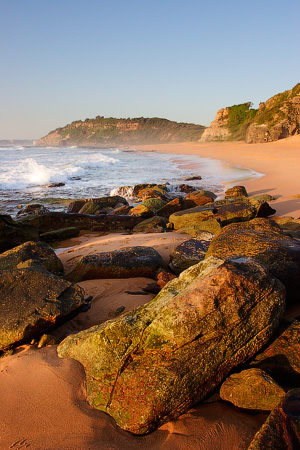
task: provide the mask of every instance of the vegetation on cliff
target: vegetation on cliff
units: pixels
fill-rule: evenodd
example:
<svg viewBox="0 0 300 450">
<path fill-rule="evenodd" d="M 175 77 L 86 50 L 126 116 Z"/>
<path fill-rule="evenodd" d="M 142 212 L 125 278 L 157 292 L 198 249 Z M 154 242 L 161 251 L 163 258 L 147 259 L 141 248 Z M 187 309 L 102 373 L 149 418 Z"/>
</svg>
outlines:
<svg viewBox="0 0 300 450">
<path fill-rule="evenodd" d="M 261 102 L 258 109 L 253 109 L 251 102 L 235 105 L 219 110 L 215 119 L 202 135 L 201 141 L 224 140 L 245 140 L 250 143 L 255 142 L 265 142 L 278 140 L 292 135 L 299 134 L 300 130 L 300 82 L 295 87 L 282 93 L 277 94 L 265 102 Z"/>
<path fill-rule="evenodd" d="M 102 116 L 98 116 L 94 119 L 87 119 L 84 121 L 76 121 L 69 124 L 62 128 L 59 128 L 51 132 L 45 137 L 35 143 L 39 146 L 46 146 L 50 145 L 61 146 L 65 145 L 68 146 L 74 145 L 85 146 L 108 146 L 123 145 L 146 144 L 192 141 L 198 141 L 206 127 L 200 125 L 181 123 L 158 118 L 142 118 L 126 119 L 106 118 Z"/>
</svg>

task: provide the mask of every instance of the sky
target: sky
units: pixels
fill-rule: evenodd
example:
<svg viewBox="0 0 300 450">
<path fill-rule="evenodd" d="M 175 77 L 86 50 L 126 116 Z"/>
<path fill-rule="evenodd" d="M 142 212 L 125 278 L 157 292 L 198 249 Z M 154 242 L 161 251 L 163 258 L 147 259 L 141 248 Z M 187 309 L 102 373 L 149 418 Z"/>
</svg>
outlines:
<svg viewBox="0 0 300 450">
<path fill-rule="evenodd" d="M 97 0 L 0 0 L 0 139 L 37 139 L 73 121 L 100 116 L 122 118 L 159 117 L 180 122 L 188 122 L 208 126 L 220 108 L 251 101 L 255 107 L 275 94 L 290 89 L 300 81 L 299 33 L 300 0 L 213 0 Z"/>
</svg>

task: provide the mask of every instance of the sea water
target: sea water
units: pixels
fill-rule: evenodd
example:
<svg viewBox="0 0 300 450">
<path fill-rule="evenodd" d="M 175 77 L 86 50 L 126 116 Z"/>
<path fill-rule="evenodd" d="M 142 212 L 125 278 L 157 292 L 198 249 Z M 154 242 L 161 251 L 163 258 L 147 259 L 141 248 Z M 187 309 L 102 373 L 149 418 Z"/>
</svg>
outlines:
<svg viewBox="0 0 300 450">
<path fill-rule="evenodd" d="M 113 193 L 115 188 L 143 183 L 170 183 L 170 191 L 180 184 L 185 183 L 191 184 L 198 188 L 210 190 L 218 194 L 235 184 L 239 184 L 246 180 L 256 178 L 263 175 L 254 171 L 220 161 L 192 156 L 176 155 L 170 153 L 146 152 L 133 149 L 119 149 L 115 148 L 103 149 L 70 147 L 66 148 L 12 147 L 0 147 L 0 213 L 15 215 L 21 206 L 31 203 L 40 203 L 46 205 L 52 210 L 65 210 L 67 204 L 73 199 L 88 198 L 95 198 Z M 192 181 L 186 181 L 190 176 L 201 176 L 202 180 Z M 65 183 L 62 187 L 49 187 L 54 183 Z"/>
</svg>

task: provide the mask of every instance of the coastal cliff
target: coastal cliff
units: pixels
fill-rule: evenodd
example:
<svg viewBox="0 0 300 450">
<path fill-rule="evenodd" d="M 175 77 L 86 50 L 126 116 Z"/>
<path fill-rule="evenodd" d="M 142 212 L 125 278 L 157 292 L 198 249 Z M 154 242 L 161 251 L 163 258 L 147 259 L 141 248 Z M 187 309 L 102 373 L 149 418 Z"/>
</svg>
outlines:
<svg viewBox="0 0 300 450">
<path fill-rule="evenodd" d="M 201 125 L 190 124 L 186 123 L 180 123 L 158 118 L 144 118 L 126 119 L 106 118 L 98 116 L 94 119 L 87 119 L 84 121 L 76 121 L 63 127 L 50 132 L 48 135 L 35 142 L 35 146 L 73 146 L 108 147 L 125 145 L 150 144 L 154 144 L 191 141 L 197 141 L 200 139 L 205 127 Z"/>
<path fill-rule="evenodd" d="M 253 109 L 250 101 L 246 103 L 224 108 L 218 111 L 215 119 L 202 135 L 200 141 L 203 142 L 213 141 L 244 140 L 248 143 L 258 143 L 275 141 L 284 138 L 300 133 L 300 82 L 294 88 L 274 96 L 265 102 L 261 102 L 258 109 Z"/>
</svg>

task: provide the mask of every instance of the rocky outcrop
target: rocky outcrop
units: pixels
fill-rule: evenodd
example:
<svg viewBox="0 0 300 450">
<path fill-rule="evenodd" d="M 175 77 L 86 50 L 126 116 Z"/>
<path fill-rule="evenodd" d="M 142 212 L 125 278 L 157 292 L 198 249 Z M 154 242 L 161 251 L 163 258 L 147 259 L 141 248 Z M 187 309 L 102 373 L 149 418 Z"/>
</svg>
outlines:
<svg viewBox="0 0 300 450">
<path fill-rule="evenodd" d="M 207 251 L 209 247 L 211 241 L 214 235 L 208 232 L 203 232 L 195 239 L 190 239 L 180 244 L 173 249 L 170 255 L 170 259 L 169 266 L 174 273 L 178 274 L 184 271 L 189 267 L 198 263 L 204 259 Z"/>
<path fill-rule="evenodd" d="M 164 423 L 179 416 L 210 393 L 228 374 L 231 369 L 247 359 L 261 348 L 273 333 L 284 310 L 285 294 L 282 284 L 270 275 L 264 266 L 251 259 L 221 261 L 213 258 L 188 269 L 177 278 L 169 282 L 156 298 L 147 304 L 118 318 L 68 337 L 58 346 L 59 357 L 70 357 L 79 361 L 84 367 L 87 379 L 87 393 L 90 404 L 112 416 L 120 427 L 135 434 L 144 434 L 154 430 Z"/>
<path fill-rule="evenodd" d="M 223 108 L 218 111 L 216 115 L 215 120 L 211 122 L 210 126 L 204 130 L 200 140 L 201 142 L 205 142 L 217 140 L 227 140 L 230 135 L 228 127 L 229 111 L 229 107 Z"/>
<path fill-rule="evenodd" d="M 120 278 L 145 277 L 154 278 L 158 269 L 164 267 L 163 261 L 159 253 L 154 249 L 150 247 L 136 246 L 110 252 L 105 252 L 83 257 L 79 260 L 73 269 L 67 276 L 68 280 L 76 282 L 92 279 L 103 278 Z"/>
<path fill-rule="evenodd" d="M 158 118 L 142 118 L 126 119 L 106 118 L 98 116 L 94 119 L 87 119 L 84 121 L 76 121 L 69 124 L 62 128 L 59 128 L 51 132 L 46 136 L 34 142 L 36 146 L 71 146 L 73 145 L 94 147 L 96 146 L 107 147 L 123 145 L 168 143 L 176 142 L 195 141 L 199 140 L 205 128 L 204 126 L 187 123 L 180 123 Z"/>
</svg>

